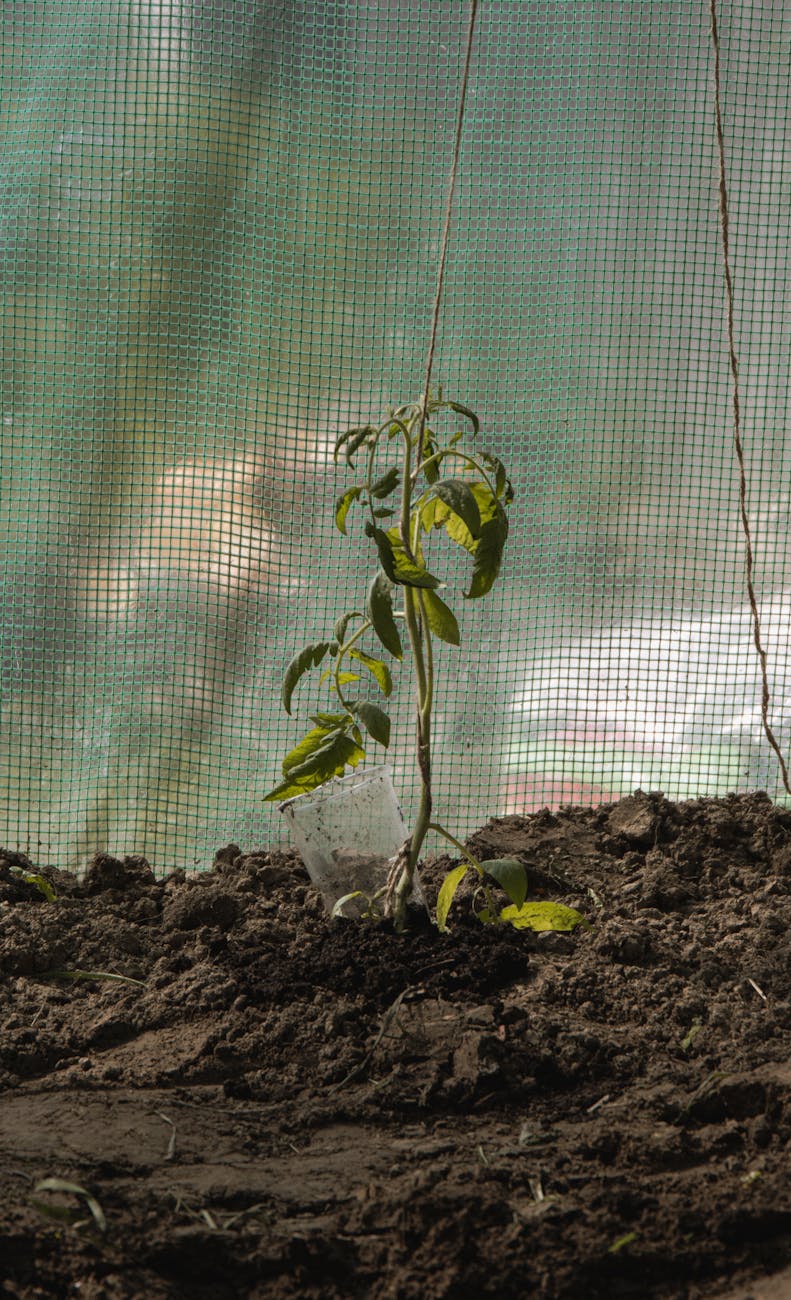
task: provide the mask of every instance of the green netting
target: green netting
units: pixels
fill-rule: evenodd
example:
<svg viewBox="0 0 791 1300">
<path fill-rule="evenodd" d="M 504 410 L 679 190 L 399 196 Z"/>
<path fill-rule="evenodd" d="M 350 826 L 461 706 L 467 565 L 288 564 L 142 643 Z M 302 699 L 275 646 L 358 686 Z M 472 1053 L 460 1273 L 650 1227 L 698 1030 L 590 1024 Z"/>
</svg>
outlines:
<svg viewBox="0 0 791 1300">
<path fill-rule="evenodd" d="M 330 625 L 364 578 L 365 564 L 331 530 L 331 507 L 345 476 L 326 457 L 337 433 L 421 392 L 468 12 L 460 0 L 77 0 L 42 4 L 8 0 L 2 7 L 2 548 L 0 552 L 1 842 L 65 867 L 98 850 L 146 853 L 158 868 L 207 863 L 229 839 L 249 848 L 283 838 L 276 812 L 262 802 L 300 728 L 280 711 L 279 680 L 290 653 Z M 518 493 L 505 575 L 489 601 L 463 609 L 463 651 L 442 654 L 436 745 L 436 798 L 460 834 L 492 815 L 658 787 L 674 798 L 759 787 L 778 792 L 777 766 L 762 734 L 759 673 L 746 597 L 720 234 L 709 7 L 600 0 L 481 0 L 434 378 L 481 414 L 487 445 L 509 464 Z M 781 5 L 720 2 L 721 82 L 749 514 L 776 734 L 789 741 L 788 448 L 791 27 Z M 395 778 L 407 811 L 415 800 L 410 713 L 405 700 L 396 707 Z"/>
</svg>

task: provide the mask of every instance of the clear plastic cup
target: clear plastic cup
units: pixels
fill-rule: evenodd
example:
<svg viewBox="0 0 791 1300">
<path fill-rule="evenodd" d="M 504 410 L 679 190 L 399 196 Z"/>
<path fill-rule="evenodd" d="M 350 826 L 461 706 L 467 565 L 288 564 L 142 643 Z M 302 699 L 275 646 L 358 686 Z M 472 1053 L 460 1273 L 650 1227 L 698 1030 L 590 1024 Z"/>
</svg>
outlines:
<svg viewBox="0 0 791 1300">
<path fill-rule="evenodd" d="M 369 901 L 386 883 L 391 865 L 407 839 L 408 833 L 392 782 L 392 769 L 386 764 L 329 781 L 314 791 L 285 801 L 278 806 L 290 825 L 292 841 L 300 854 L 313 883 L 321 893 L 328 911 L 332 912 L 339 899 L 357 890 L 362 895 L 343 905 L 342 916 L 358 917 L 369 910 Z M 412 897 L 424 903 L 418 881 Z"/>
</svg>

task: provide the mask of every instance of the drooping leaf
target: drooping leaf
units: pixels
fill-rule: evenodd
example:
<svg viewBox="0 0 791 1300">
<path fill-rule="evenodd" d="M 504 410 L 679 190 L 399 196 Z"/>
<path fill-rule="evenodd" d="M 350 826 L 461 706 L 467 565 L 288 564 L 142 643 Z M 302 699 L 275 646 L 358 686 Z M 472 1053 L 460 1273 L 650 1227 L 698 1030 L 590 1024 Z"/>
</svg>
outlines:
<svg viewBox="0 0 791 1300">
<path fill-rule="evenodd" d="M 495 488 L 498 498 L 505 498 L 508 504 L 513 498 L 513 489 L 502 461 L 496 456 L 485 451 L 481 455 L 481 459 L 486 468 L 495 472 Z"/>
<path fill-rule="evenodd" d="M 460 403 L 448 400 L 447 404 L 450 409 L 463 416 L 471 422 L 473 426 L 473 436 L 477 436 L 480 429 L 480 422 L 476 414 L 469 408 Z"/>
<path fill-rule="evenodd" d="M 397 529 L 385 531 L 374 526 L 369 521 L 366 525 L 366 534 L 375 540 L 381 565 L 387 577 L 395 584 L 422 588 L 433 589 L 440 585 L 439 579 L 430 574 L 423 566 L 418 564 L 407 555 Z"/>
<path fill-rule="evenodd" d="M 400 417 L 400 413 L 408 413 L 411 408 L 406 407 L 390 416 L 382 427 L 387 429 L 388 438 L 391 440 L 400 434 L 409 438 L 409 430 L 406 423 Z"/>
<path fill-rule="evenodd" d="M 371 496 L 377 499 L 385 499 L 398 485 L 400 481 L 400 471 L 398 467 L 391 467 L 371 486 L 370 490 Z"/>
<path fill-rule="evenodd" d="M 343 670 L 337 674 L 338 684 L 342 686 L 361 679 L 359 674 Z M 334 683 L 335 677 L 334 669 L 330 667 L 325 670 L 319 679 L 320 684 L 332 677 Z"/>
<path fill-rule="evenodd" d="M 365 526 L 366 535 L 373 539 L 377 548 L 381 566 L 387 577 L 391 582 L 395 582 L 395 558 L 393 554 L 393 549 L 386 531 L 378 528 L 367 522 Z"/>
<path fill-rule="evenodd" d="M 46 1192 L 63 1193 L 73 1195 L 83 1199 L 99 1230 L 104 1233 L 108 1227 L 105 1215 L 99 1203 L 93 1195 L 81 1186 L 69 1181 L 56 1177 L 49 1177 L 38 1182 L 33 1190 L 37 1193 Z M 58 1214 L 56 1207 L 35 1200 L 34 1204 L 46 1214 L 68 1220 L 73 1217 L 72 1212 L 67 1211 L 63 1214 Z"/>
<path fill-rule="evenodd" d="M 344 916 L 343 910 L 346 904 L 356 899 L 366 897 L 362 890 L 355 890 L 342 896 L 336 900 L 332 908 L 331 915 L 332 918 L 339 918 Z"/>
<path fill-rule="evenodd" d="M 339 644 L 343 642 L 349 622 L 354 618 L 359 618 L 361 619 L 365 617 L 361 612 L 355 610 L 347 613 L 342 616 L 336 621 L 333 632 L 335 641 L 338 645 L 336 652 Z"/>
<path fill-rule="evenodd" d="M 57 896 L 56 892 L 50 882 L 41 874 L 28 872 L 16 867 L 10 868 L 14 874 L 25 883 L 35 886 L 43 897 L 49 902 L 54 902 Z"/>
<path fill-rule="evenodd" d="M 348 489 L 337 499 L 335 509 L 335 522 L 338 529 L 343 535 L 347 535 L 346 522 L 348 512 L 353 502 L 359 499 L 363 491 L 363 487 L 359 484 Z"/>
<path fill-rule="evenodd" d="M 423 451 L 423 462 L 421 466 L 427 482 L 434 485 L 439 479 L 440 472 L 441 456 L 436 460 L 431 459 L 437 455 L 438 449 L 436 441 L 431 430 L 427 429 L 424 434 Z"/>
<path fill-rule="evenodd" d="M 372 738 L 386 748 L 389 746 L 391 725 L 390 718 L 381 708 L 369 701 L 360 700 L 349 703 L 351 711 L 360 718 L 365 728 Z"/>
<path fill-rule="evenodd" d="M 432 497 L 421 509 L 421 522 L 425 529 L 444 527 L 448 535 L 452 540 L 472 554 L 476 551 L 479 538 L 473 536 L 462 518 L 443 501 Z M 472 480 L 467 485 L 478 506 L 481 528 L 494 517 L 498 508 L 502 509 L 495 496 L 483 481 Z"/>
<path fill-rule="evenodd" d="M 465 593 L 466 598 L 471 599 L 479 598 L 488 593 L 496 580 L 500 570 L 505 543 L 509 532 L 508 518 L 498 502 L 498 510 L 494 517 L 483 525 L 480 538 L 474 552 L 473 576 L 469 591 Z"/>
<path fill-rule="evenodd" d="M 298 743 L 284 758 L 281 765 L 284 776 L 290 775 L 292 771 L 300 768 L 313 754 L 323 751 L 335 736 L 345 731 L 346 715 L 341 715 L 341 722 L 326 725 L 318 724 L 301 739 Z"/>
<path fill-rule="evenodd" d="M 524 903 L 519 908 L 513 905 L 504 907 L 500 913 L 500 920 L 509 922 L 517 929 L 530 929 L 536 931 L 570 931 L 581 925 L 587 929 L 591 928 L 591 923 L 575 909 L 551 901 Z"/>
<path fill-rule="evenodd" d="M 383 693 L 387 697 L 391 696 L 393 684 L 390 670 L 384 662 L 356 648 L 349 651 L 349 657 L 358 661 L 373 675 Z"/>
<path fill-rule="evenodd" d="M 338 713 L 319 712 L 310 715 L 310 720 L 318 727 L 328 732 L 337 729 L 347 721 L 348 714 L 344 713 Z"/>
<path fill-rule="evenodd" d="M 481 861 L 480 865 L 484 871 L 498 883 L 508 896 L 517 909 L 521 908 L 525 901 L 527 890 L 527 878 L 523 864 L 513 857 Z"/>
<path fill-rule="evenodd" d="M 382 644 L 398 661 L 403 658 L 403 649 L 398 629 L 393 615 L 392 598 L 392 585 L 384 571 L 379 570 L 369 586 L 366 606 L 367 614 L 370 619 L 376 634 Z"/>
<path fill-rule="evenodd" d="M 434 591 L 425 590 L 421 592 L 421 600 L 430 629 L 439 638 L 449 644 L 456 646 L 460 645 L 460 633 L 457 620 L 451 609 L 438 596 Z"/>
<path fill-rule="evenodd" d="M 323 641 L 308 645 L 291 659 L 284 675 L 281 698 L 286 712 L 290 715 L 293 692 L 302 676 L 313 667 L 318 665 L 326 654 L 330 646 L 330 641 Z"/>
<path fill-rule="evenodd" d="M 339 453 L 342 448 L 346 448 L 346 461 L 351 465 L 354 454 L 369 438 L 376 437 L 378 431 L 370 425 L 350 429 L 341 434 L 336 441 L 334 452 L 334 461 L 337 463 Z"/>
<path fill-rule="evenodd" d="M 265 801 L 282 800 L 309 792 L 336 776 L 342 776 L 347 766 L 354 768 L 365 756 L 365 751 L 361 745 L 344 732 L 339 731 L 325 737 L 325 742 L 317 747 L 300 763 L 290 767 L 286 773 L 286 763 L 295 756 L 296 749 L 283 762 L 285 780 L 265 796 Z"/>
<path fill-rule="evenodd" d="M 421 525 L 425 532 L 430 532 L 432 528 L 438 528 L 443 525 L 444 521 L 448 514 L 447 507 L 442 506 L 438 499 L 432 495 L 419 506 L 414 507 L 412 517 L 414 521 L 415 514 L 419 513 Z M 443 514 L 441 519 L 437 519 L 438 510 L 441 506 Z"/>
<path fill-rule="evenodd" d="M 481 527 L 481 518 L 478 503 L 470 485 L 462 479 L 444 479 L 434 484 L 434 494 L 456 515 L 463 521 L 471 537 L 476 540 L 480 535 Z"/>
<path fill-rule="evenodd" d="M 437 897 L 436 912 L 438 929 L 442 932 L 447 931 L 447 916 L 455 894 L 460 884 L 469 869 L 469 864 L 461 863 L 451 870 L 444 878 Z"/>
</svg>

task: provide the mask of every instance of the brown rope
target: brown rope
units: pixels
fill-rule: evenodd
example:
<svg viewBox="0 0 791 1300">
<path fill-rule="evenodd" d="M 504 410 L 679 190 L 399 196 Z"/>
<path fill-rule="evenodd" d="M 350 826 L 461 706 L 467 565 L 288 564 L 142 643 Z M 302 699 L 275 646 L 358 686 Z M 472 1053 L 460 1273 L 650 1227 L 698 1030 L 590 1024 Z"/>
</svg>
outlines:
<svg viewBox="0 0 791 1300">
<path fill-rule="evenodd" d="M 469 16 L 464 66 L 457 115 L 453 155 L 448 184 L 444 222 L 442 231 L 436 290 L 433 311 L 430 337 L 425 369 L 421 420 L 417 447 L 422 448 L 438 329 L 450 232 L 462 137 L 477 12 L 477 0 L 470 0 Z"/>
<path fill-rule="evenodd" d="M 754 558 L 752 537 L 747 509 L 747 484 L 741 427 L 741 407 L 734 320 L 734 293 L 729 250 L 729 209 L 720 87 L 720 45 L 717 16 L 716 0 L 709 0 L 714 61 L 713 77 L 715 122 L 719 161 L 719 205 L 722 253 L 726 293 L 729 355 L 732 380 L 732 398 L 734 442 L 739 469 L 739 492 L 741 524 L 745 539 L 745 562 L 746 582 L 753 623 L 753 637 L 761 668 L 762 691 L 761 708 L 763 728 L 768 741 L 778 759 L 785 789 L 791 795 L 787 765 L 769 721 L 770 692 L 769 688 L 766 651 L 763 644 L 760 617 L 754 586 Z"/>
</svg>

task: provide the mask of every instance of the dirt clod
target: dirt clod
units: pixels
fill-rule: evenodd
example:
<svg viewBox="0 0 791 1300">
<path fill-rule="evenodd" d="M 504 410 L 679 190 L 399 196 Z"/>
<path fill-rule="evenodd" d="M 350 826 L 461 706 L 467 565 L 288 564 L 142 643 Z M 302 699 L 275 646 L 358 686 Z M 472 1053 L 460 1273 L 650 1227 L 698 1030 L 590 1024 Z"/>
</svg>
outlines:
<svg viewBox="0 0 791 1300">
<path fill-rule="evenodd" d="M 406 937 L 369 921 L 330 920 L 295 855 L 224 847 L 209 874 L 158 878 L 142 858 L 98 855 L 82 881 L 0 849 L 0 1165 L 6 1173 L 0 1220 L 0 1296 L 168 1300 L 195 1297 L 443 1298 L 529 1296 L 544 1300 L 670 1300 L 759 1295 L 791 1262 L 791 819 L 761 794 L 671 805 L 659 795 L 638 794 L 615 805 L 493 820 L 470 841 L 481 857 L 514 856 L 525 864 L 532 899 L 551 898 L 581 911 L 592 924 L 571 934 L 535 934 L 478 925 L 462 890 L 443 936 L 415 911 Z M 104 1233 L 82 1195 L 33 1191 L 44 1178 L 62 1178 L 95 1197 L 108 1224 Z M 426 864 L 423 890 L 431 904 L 448 862 Z M 54 886 L 54 902 L 29 878 L 40 874 Z"/>
</svg>

